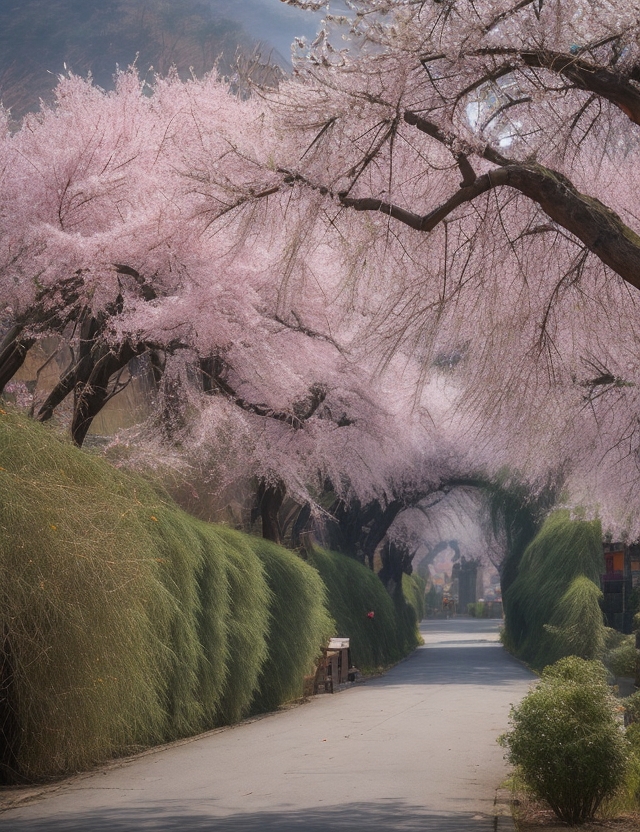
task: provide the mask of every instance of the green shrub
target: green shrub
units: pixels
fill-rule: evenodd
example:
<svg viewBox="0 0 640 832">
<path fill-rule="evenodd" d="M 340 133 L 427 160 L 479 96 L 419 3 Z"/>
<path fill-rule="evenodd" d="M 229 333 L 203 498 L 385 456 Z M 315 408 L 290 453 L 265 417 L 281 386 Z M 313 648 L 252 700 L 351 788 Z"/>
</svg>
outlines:
<svg viewBox="0 0 640 832">
<path fill-rule="evenodd" d="M 505 642 L 516 655 L 539 669 L 565 655 L 574 654 L 577 650 L 585 658 L 597 657 L 604 645 L 605 629 L 598 601 L 600 591 L 597 585 L 602 564 L 601 530 L 599 522 L 573 521 L 567 511 L 558 511 L 551 515 L 526 550 L 521 560 L 516 578 L 506 592 Z"/>
<path fill-rule="evenodd" d="M 10 705 L 15 723 L 15 746 L 0 751 L 4 764 L 3 779 L 12 780 L 18 770 L 26 778 L 81 768 L 136 745 L 157 742 L 165 736 L 167 725 L 164 678 L 173 659 L 168 637 L 178 604 L 164 586 L 162 555 L 154 541 L 157 524 L 147 504 L 159 502 L 149 485 L 125 477 L 54 437 L 49 430 L 6 412 L 0 418 L 0 627 L 4 635 L 0 661 L 11 676 Z"/>
<path fill-rule="evenodd" d="M 559 818 L 570 825 L 580 824 L 593 817 L 605 798 L 611 796 L 623 785 L 627 771 L 628 744 L 622 727 L 616 716 L 617 703 L 606 683 L 606 669 L 598 662 L 568 657 L 545 669 L 539 683 L 511 713 L 512 729 L 500 739 L 508 751 L 508 759 L 517 766 L 526 784 L 539 797 L 546 801 Z"/>
<path fill-rule="evenodd" d="M 251 540 L 246 536 L 225 528 L 215 529 L 225 544 L 225 556 L 230 593 L 230 605 L 227 626 L 227 673 L 217 721 L 222 724 L 234 723 L 244 717 L 249 711 L 258 688 L 260 676 L 266 662 L 270 662 L 268 636 L 271 624 L 271 611 L 274 599 L 269 587 L 263 563 L 254 550 Z M 305 618 L 297 618 L 296 625 L 304 627 Z M 305 669 L 298 665 L 297 670 L 300 681 Z M 210 659 L 221 665 L 220 656 Z M 281 698 L 277 704 L 281 704 L 285 700 Z"/>
<path fill-rule="evenodd" d="M 618 816 L 624 813 L 638 811 L 640 810 L 640 691 L 623 700 L 626 718 L 633 720 L 627 727 L 626 734 L 629 745 L 629 751 L 627 765 L 627 773 L 623 785 L 614 798 L 606 803 L 606 811 L 609 816 Z"/>
<path fill-rule="evenodd" d="M 627 736 L 631 749 L 629 756 L 627 774 L 624 785 L 625 809 L 629 811 L 636 811 L 640 810 L 640 721 L 630 725 L 627 730 Z"/>
<path fill-rule="evenodd" d="M 417 621 L 419 622 L 424 618 L 426 613 L 425 604 L 425 599 L 426 581 L 417 572 L 410 575 L 402 574 L 402 587 L 405 600 L 415 611 Z"/>
<path fill-rule="evenodd" d="M 418 644 L 422 643 L 418 628 L 418 614 L 415 607 L 407 600 L 401 584 L 395 588 L 392 597 L 394 606 L 396 622 L 396 634 L 398 657 L 400 658 L 409 654 Z"/>
<path fill-rule="evenodd" d="M 619 631 L 609 627 L 605 627 L 605 650 L 608 651 L 616 648 L 620 646 L 625 642 L 626 636 Z"/>
<path fill-rule="evenodd" d="M 616 647 L 610 650 L 605 654 L 604 661 L 606 665 L 615 676 L 624 677 L 635 677 L 637 653 L 635 645 L 635 635 L 623 637 L 622 642 Z"/>
<path fill-rule="evenodd" d="M 602 592 L 597 585 L 583 574 L 573 579 L 567 590 L 559 600 L 551 616 L 549 624 L 542 625 L 547 635 L 546 658 L 551 659 L 572 655 L 585 659 L 595 659 L 603 654 L 605 646 L 605 628 L 600 603 Z"/>
<path fill-rule="evenodd" d="M 630 723 L 637 723 L 640 727 L 640 690 L 623 700 L 623 706 L 625 711 L 626 721 Z"/>
</svg>

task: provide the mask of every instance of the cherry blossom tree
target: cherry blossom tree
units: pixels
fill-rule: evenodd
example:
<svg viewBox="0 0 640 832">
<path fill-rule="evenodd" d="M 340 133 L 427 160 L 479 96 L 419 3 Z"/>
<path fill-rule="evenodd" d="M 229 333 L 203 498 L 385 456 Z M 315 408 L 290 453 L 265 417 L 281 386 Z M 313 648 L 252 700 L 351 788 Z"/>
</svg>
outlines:
<svg viewBox="0 0 640 832">
<path fill-rule="evenodd" d="M 73 76 L 60 80 L 56 103 L 1 137 L 3 340 L 0 350 L 0 386 L 13 377 L 34 342 L 53 334 L 72 350 L 67 371 L 33 405 L 43 420 L 74 395 L 73 436 L 81 444 L 95 414 L 123 384 L 130 361 L 143 356 L 156 383 L 160 422 L 151 433 L 178 444 L 195 458 L 227 451 L 225 481 L 250 471 L 255 480 L 266 534 L 279 538 L 278 515 L 286 494 L 306 503 L 331 490 L 342 532 L 352 523 L 367 559 L 388 528 L 389 518 L 445 482 L 473 471 L 489 475 L 507 463 L 536 483 L 565 462 L 573 498 L 600 502 L 611 523 L 625 524 L 619 510 L 637 481 L 636 208 L 636 7 L 601 3 L 350 0 L 351 18 L 331 19 L 312 47 L 301 46 L 292 80 L 242 101 L 215 77 L 184 82 L 173 76 L 144 85 L 134 72 L 122 73 L 112 94 Z M 341 51 L 335 37 L 350 26 L 351 52 Z M 613 485 L 602 455 L 622 468 Z"/>
<path fill-rule="evenodd" d="M 400 471 L 425 458 L 421 446 L 431 438 L 433 465 L 439 455 L 434 428 L 419 410 L 411 415 L 414 380 L 399 384 L 352 348 L 369 322 L 372 300 L 345 293 L 345 246 L 325 236 L 297 239 L 288 233 L 288 220 L 295 229 L 316 218 L 314 201 L 292 206 L 274 162 L 280 138 L 262 99 L 239 101 L 217 77 L 183 83 L 175 75 L 148 87 L 133 71 L 119 74 L 114 92 L 107 93 L 75 75 L 60 79 L 54 105 L 26 118 L 18 132 L 5 131 L 2 138 L 2 270 L 4 334 L 0 362 L 3 386 L 16 374 L 30 348 L 53 335 L 69 354 L 68 366 L 52 389 L 37 392 L 32 409 L 44 421 L 73 395 L 72 436 L 81 445 L 96 413 L 119 390 L 132 359 L 144 357 L 157 387 L 157 417 L 137 432 L 136 443 L 150 432 L 179 444 L 190 458 L 226 453 L 226 480 L 249 474 L 256 482 L 264 535 L 279 540 L 278 511 L 287 493 L 303 505 L 329 484 L 338 499 L 387 505 Z M 287 259 L 296 264 L 295 276 L 287 273 Z"/>
<path fill-rule="evenodd" d="M 429 367 L 446 362 L 468 406 L 487 427 L 478 442 L 478 455 L 494 462 L 499 456 L 538 481 L 553 460 L 572 461 L 566 477 L 573 499 L 598 503 L 605 523 L 637 532 L 638 425 L 637 301 L 639 265 L 637 156 L 639 107 L 638 32 L 640 13 L 637 3 L 484 0 L 429 2 L 390 0 L 349 0 L 350 19 L 327 16 L 327 26 L 312 46 L 301 43 L 293 81 L 282 86 L 274 107 L 280 114 L 279 128 L 300 148 L 297 159 L 281 157 L 282 186 L 302 201 L 324 199 L 318 222 L 330 221 L 351 244 L 353 269 L 369 292 L 373 286 L 380 300 L 377 334 L 390 353 L 404 349 Z M 351 47 L 340 50 L 335 29 L 350 26 Z"/>
<path fill-rule="evenodd" d="M 4 386 L 16 373 L 36 340 L 55 334 L 74 348 L 69 367 L 39 406 L 39 418 L 46 419 L 72 391 L 76 398 L 72 427 L 75 441 L 81 444 L 94 416 L 118 386 L 114 380 L 134 356 L 150 354 L 158 376 L 164 363 L 159 354 L 188 348 L 205 362 L 225 354 L 250 330 L 265 335 L 277 326 L 275 304 L 267 309 L 265 298 L 274 284 L 268 277 L 268 260 L 255 267 L 266 246 L 255 247 L 252 261 L 242 254 L 242 236 L 227 240 L 223 232 L 207 235 L 199 218 L 200 190 L 230 209 L 252 191 L 252 157 L 261 154 L 262 171 L 267 153 L 261 146 L 260 108 L 234 97 L 217 78 L 185 85 L 174 76 L 149 88 L 132 72 L 119 74 L 115 91 L 109 94 L 74 76 L 59 80 L 56 105 L 26 119 L 17 134 L 5 129 L 2 144 L 3 234 L 2 267 L 4 337 L 0 350 L 0 386 Z M 225 167 L 214 187 L 204 181 L 206 174 L 198 165 L 198 154 L 214 167 Z M 256 122 L 243 147 L 237 126 L 248 122 Z"/>
</svg>

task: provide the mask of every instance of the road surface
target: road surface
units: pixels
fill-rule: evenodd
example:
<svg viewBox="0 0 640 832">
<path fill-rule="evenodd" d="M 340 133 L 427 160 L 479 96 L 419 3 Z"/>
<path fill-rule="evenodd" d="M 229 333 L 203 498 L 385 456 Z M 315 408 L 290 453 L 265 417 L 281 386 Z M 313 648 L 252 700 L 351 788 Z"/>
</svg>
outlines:
<svg viewBox="0 0 640 832">
<path fill-rule="evenodd" d="M 507 728 L 510 705 L 522 699 L 534 677 L 504 651 L 498 641 L 498 621 L 454 619 L 422 622 L 421 629 L 426 644 L 384 676 L 337 693 L 317 696 L 309 703 L 136 758 L 98 772 L 73 778 L 28 804 L 0 813 L 0 831 L 20 832 L 257 832 L 464 832 L 494 829 L 494 795 L 507 771 L 496 737 Z"/>
</svg>

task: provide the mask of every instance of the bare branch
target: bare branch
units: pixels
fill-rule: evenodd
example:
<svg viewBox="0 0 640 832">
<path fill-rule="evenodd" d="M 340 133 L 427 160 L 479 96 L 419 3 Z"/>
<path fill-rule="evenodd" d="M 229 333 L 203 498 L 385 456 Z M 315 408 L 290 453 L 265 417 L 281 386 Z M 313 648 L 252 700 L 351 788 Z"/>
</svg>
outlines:
<svg viewBox="0 0 640 832">
<path fill-rule="evenodd" d="M 422 216 L 390 203 L 370 198 L 351 198 L 338 193 L 341 204 L 359 211 L 376 211 L 386 214 L 416 230 L 427 232 L 432 230 L 459 206 L 472 201 L 478 196 L 497 187 L 508 186 L 518 190 L 540 206 L 548 216 L 584 243 L 587 248 L 631 285 L 640 288 L 640 236 L 625 224 L 617 214 L 597 199 L 581 193 L 561 173 L 536 164 L 509 164 L 477 178 L 471 186 L 463 187 L 436 209 Z"/>
<path fill-rule="evenodd" d="M 220 356 L 214 356 L 207 359 L 202 359 L 200 363 L 202 372 L 206 379 L 208 392 L 213 393 L 217 391 L 221 392 L 234 404 L 247 413 L 285 423 L 295 430 L 301 429 L 306 421 L 312 417 L 325 399 L 328 391 L 323 385 L 315 384 L 310 388 L 308 396 L 293 405 L 292 411 L 281 411 L 271 408 L 266 404 L 250 402 L 238 393 L 227 379 L 228 367 Z"/>
<path fill-rule="evenodd" d="M 521 2 L 516 3 L 513 7 L 498 14 L 485 26 L 483 30 L 485 34 L 490 32 L 500 23 L 516 14 L 523 9 L 529 6 L 533 5 L 535 15 L 539 18 L 541 8 L 543 4 L 543 0 L 521 0 Z"/>
</svg>

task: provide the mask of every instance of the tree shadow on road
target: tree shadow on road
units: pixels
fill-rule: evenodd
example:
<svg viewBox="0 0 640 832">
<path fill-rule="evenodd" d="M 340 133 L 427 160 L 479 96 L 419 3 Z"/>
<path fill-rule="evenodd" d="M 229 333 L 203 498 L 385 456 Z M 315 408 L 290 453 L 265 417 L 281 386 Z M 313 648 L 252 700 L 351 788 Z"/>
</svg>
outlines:
<svg viewBox="0 0 640 832">
<path fill-rule="evenodd" d="M 289 811 L 285 809 L 251 813 L 239 813 L 229 817 L 216 817 L 214 806 L 210 814 L 203 810 L 201 801 L 197 806 L 169 801 L 161 806 L 143 806 L 133 809 L 110 809 L 28 819 L 18 819 L 0 816 L 0 828 L 18 832 L 141 832 L 149 830 L 156 832 L 323 832 L 442 832 L 482 832 L 494 829 L 494 817 L 473 815 L 468 813 L 442 814 L 429 813 L 419 807 L 392 800 L 382 803 L 370 804 L 356 803 L 310 809 Z"/>
</svg>

